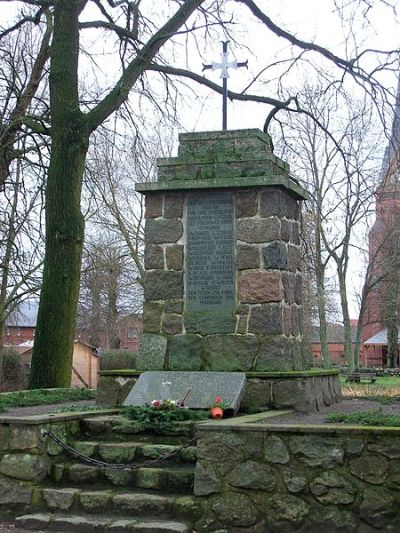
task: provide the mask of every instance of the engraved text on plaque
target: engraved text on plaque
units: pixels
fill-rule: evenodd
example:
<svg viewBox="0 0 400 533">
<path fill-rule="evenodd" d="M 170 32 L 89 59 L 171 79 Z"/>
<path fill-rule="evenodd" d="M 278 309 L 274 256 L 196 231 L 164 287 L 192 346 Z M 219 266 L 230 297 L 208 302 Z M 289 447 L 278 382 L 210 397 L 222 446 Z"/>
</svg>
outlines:
<svg viewBox="0 0 400 533">
<path fill-rule="evenodd" d="M 210 192 L 192 193 L 188 195 L 187 216 L 186 282 L 186 292 L 187 310 L 191 312 L 212 311 L 233 311 L 235 304 L 235 249 L 233 196 L 231 192 Z"/>
</svg>

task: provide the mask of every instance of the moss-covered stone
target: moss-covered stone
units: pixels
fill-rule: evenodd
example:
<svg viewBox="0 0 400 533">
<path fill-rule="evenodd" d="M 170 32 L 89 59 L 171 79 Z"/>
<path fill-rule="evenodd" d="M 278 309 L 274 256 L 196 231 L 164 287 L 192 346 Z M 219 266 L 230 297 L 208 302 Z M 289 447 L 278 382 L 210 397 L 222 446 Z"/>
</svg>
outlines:
<svg viewBox="0 0 400 533">
<path fill-rule="evenodd" d="M 97 454 L 98 443 L 96 442 L 84 441 L 76 441 L 72 443 L 73 448 L 78 452 L 88 457 L 93 457 Z"/>
<path fill-rule="evenodd" d="M 300 435 L 290 437 L 289 442 L 289 446 L 290 450 L 295 456 L 298 461 L 312 467 L 321 467 L 329 469 L 343 464 L 344 457 L 344 453 L 342 441 L 337 438 L 323 438 L 319 435 Z"/>
<path fill-rule="evenodd" d="M 372 443 L 368 445 L 368 451 L 375 452 L 381 454 L 388 458 L 392 459 L 396 459 L 400 458 L 400 443 L 394 439 L 390 442 L 382 442 Z"/>
<path fill-rule="evenodd" d="M 256 336 L 252 335 L 211 335 L 206 338 L 206 350 L 207 366 L 210 370 L 217 371 L 244 371 L 251 370 L 254 366 L 256 360 L 258 349 L 258 340 Z"/>
<path fill-rule="evenodd" d="M 146 195 L 145 202 L 145 219 L 151 219 L 156 218 L 162 216 L 162 211 L 163 195 L 155 193 Z"/>
<path fill-rule="evenodd" d="M 118 486 L 129 486 L 133 483 L 134 479 L 134 472 L 130 469 L 124 469 L 118 470 L 104 469 L 104 475 L 113 485 Z"/>
<path fill-rule="evenodd" d="M 236 249 L 236 265 L 238 270 L 260 269 L 260 251 L 257 246 L 247 245 L 238 245 Z"/>
<path fill-rule="evenodd" d="M 136 481 L 136 485 L 141 488 L 148 489 L 158 489 L 162 488 L 163 482 L 163 470 L 158 468 L 140 468 L 137 472 Z"/>
<path fill-rule="evenodd" d="M 183 310 L 183 302 L 184 301 L 180 300 L 175 301 L 171 300 L 166 302 L 164 308 L 164 312 L 167 313 L 178 314 L 182 314 Z"/>
<path fill-rule="evenodd" d="M 290 464 L 283 472 L 283 477 L 285 485 L 287 489 L 291 493 L 298 493 L 302 491 L 306 488 L 308 484 L 307 479 L 304 474 L 299 472 Z"/>
<path fill-rule="evenodd" d="M 162 333 L 169 335 L 178 335 L 182 334 L 183 324 L 183 319 L 182 315 L 174 314 L 165 314 L 163 318 L 162 325 Z"/>
<path fill-rule="evenodd" d="M 309 505 L 303 500 L 298 497 L 288 494 L 274 494 L 267 500 L 268 522 L 272 525 L 279 528 L 288 523 L 298 527 L 299 527 L 310 510 Z"/>
<path fill-rule="evenodd" d="M 273 241 L 280 239 L 280 223 L 279 219 L 275 217 L 265 219 L 251 218 L 244 218 L 237 221 L 237 239 L 246 243 L 261 243 Z"/>
<path fill-rule="evenodd" d="M 231 313 L 219 312 L 221 313 L 211 312 L 194 313 L 192 312 L 184 315 L 185 330 L 189 333 L 197 333 L 201 335 L 208 335 L 222 333 L 235 333 L 236 317 Z"/>
<path fill-rule="evenodd" d="M 265 460 L 271 463 L 283 464 L 287 464 L 289 462 L 290 458 L 287 447 L 284 441 L 280 437 L 272 435 L 267 437 L 265 441 Z"/>
<path fill-rule="evenodd" d="M 167 513 L 170 509 L 171 504 L 168 498 L 162 495 L 146 494 L 125 494 L 127 493 L 114 496 L 113 501 L 113 506 L 115 510 L 131 513 L 137 516 L 146 514 L 152 516 L 161 516 Z"/>
<path fill-rule="evenodd" d="M 349 463 L 350 472 L 358 478 L 372 484 L 383 484 L 387 476 L 389 467 L 389 462 L 385 457 L 378 455 L 365 455 L 352 459 Z"/>
<path fill-rule="evenodd" d="M 101 459 L 107 462 L 112 463 L 124 464 L 132 461 L 136 455 L 137 447 L 136 443 L 131 443 L 103 443 L 98 445 L 98 453 Z"/>
<path fill-rule="evenodd" d="M 287 270 L 289 265 L 289 259 L 287 246 L 284 242 L 280 241 L 275 241 L 263 247 L 263 251 L 264 265 L 266 269 Z"/>
<path fill-rule="evenodd" d="M 259 489 L 265 491 L 270 492 L 275 488 L 276 482 L 276 472 L 268 465 L 250 460 L 241 463 L 233 468 L 231 472 L 226 476 L 225 481 L 230 485 L 241 488 L 253 489 Z"/>
<path fill-rule="evenodd" d="M 183 270 L 184 249 L 183 245 L 173 245 L 167 247 L 166 252 L 166 256 L 167 268 L 171 270 Z"/>
<path fill-rule="evenodd" d="M 184 196 L 182 193 L 168 193 L 165 195 L 164 206 L 164 218 L 168 219 L 181 218 L 183 214 L 183 210 Z"/>
<path fill-rule="evenodd" d="M 5 454 L 0 461 L 0 473 L 12 478 L 26 481 L 41 480 L 45 478 L 50 470 L 50 465 L 48 459 L 42 455 L 26 454 L 18 453 L 16 454 Z"/>
<path fill-rule="evenodd" d="M 389 519 L 393 516 L 395 511 L 393 506 L 394 502 L 393 495 L 380 487 L 367 487 L 364 492 L 362 501 L 360 507 L 360 515 L 364 521 L 373 527 L 381 529 L 388 523 Z"/>
<path fill-rule="evenodd" d="M 256 412 L 265 409 L 269 408 L 271 401 L 271 383 L 266 380 L 262 380 L 250 379 L 252 380 L 247 380 L 245 394 L 242 400 L 241 404 L 241 408 L 247 412 Z"/>
<path fill-rule="evenodd" d="M 250 217 L 255 216 L 258 211 L 258 196 L 257 191 L 240 191 L 235 194 L 235 212 L 237 218 Z"/>
<path fill-rule="evenodd" d="M 145 248 L 144 258 L 145 268 L 147 270 L 160 269 L 164 269 L 164 252 L 162 246 L 148 244 Z"/>
<path fill-rule="evenodd" d="M 283 336 L 274 336 L 264 336 L 260 338 L 260 348 L 255 369 L 260 372 L 277 371 L 287 371 L 292 370 L 291 351 L 290 353 L 291 344 L 289 339 Z"/>
<path fill-rule="evenodd" d="M 68 470 L 68 476 L 69 480 L 80 484 L 89 483 L 93 483 L 99 479 L 99 471 L 96 467 L 78 463 L 70 466 Z"/>
<path fill-rule="evenodd" d="M 96 404 L 106 407 L 117 407 L 121 405 L 137 380 L 139 376 L 127 377 L 116 375 L 112 375 L 106 376 L 100 375 L 98 385 L 96 399 Z"/>
<path fill-rule="evenodd" d="M 142 334 L 140 351 L 137 357 L 137 368 L 140 370 L 163 370 L 166 361 L 167 347 L 167 340 L 164 336 L 148 333 Z"/>
<path fill-rule="evenodd" d="M 197 496 L 206 496 L 220 491 L 222 487 L 222 483 L 215 469 L 210 463 L 204 464 L 200 461 L 198 461 L 195 468 L 194 489 L 194 494 Z"/>
<path fill-rule="evenodd" d="M 249 332 L 251 333 L 265 335 L 279 335 L 283 334 L 283 319 L 282 306 L 279 304 L 263 304 L 252 307 L 249 322 Z"/>
<path fill-rule="evenodd" d="M 253 525 L 258 522 L 260 515 L 259 511 L 252 503 L 247 495 L 238 493 L 230 492 L 232 493 L 225 493 L 214 498 L 212 505 L 212 509 L 222 525 L 226 526 L 248 527 Z"/>
<path fill-rule="evenodd" d="M 146 244 L 176 243 L 183 234 L 183 226 L 181 221 L 173 220 L 157 219 L 159 220 L 147 220 L 145 226 L 145 240 Z"/>
<path fill-rule="evenodd" d="M 81 491 L 79 495 L 80 506 L 81 505 L 85 512 L 92 513 L 104 513 L 106 509 L 110 506 L 113 496 L 112 492 L 106 491 Z"/>
<path fill-rule="evenodd" d="M 349 504 L 355 500 L 357 489 L 345 478 L 336 472 L 326 471 L 314 479 L 310 485 L 310 490 L 314 496 L 320 503 L 327 504 L 336 504 L 334 505 Z"/>
<path fill-rule="evenodd" d="M 0 479 L 0 506 L 6 506 L 10 504 L 14 505 L 23 504 L 31 504 L 33 491 L 32 486 L 30 485 L 14 481 L 10 479 Z"/>
<path fill-rule="evenodd" d="M 66 511 L 70 510 L 74 502 L 75 495 L 79 494 L 79 489 L 67 488 L 60 489 L 43 489 L 42 494 L 43 498 L 47 505 L 50 510 L 57 510 Z"/>
<path fill-rule="evenodd" d="M 192 523 L 205 513 L 202 505 L 198 498 L 190 495 L 180 496 L 175 499 L 173 507 L 174 507 L 176 516 L 181 517 L 186 520 L 190 523 Z"/>
<path fill-rule="evenodd" d="M 289 269 L 291 272 L 295 272 L 299 270 L 301 271 L 302 269 L 302 259 L 301 250 L 299 246 L 292 245 L 288 245 L 288 263 Z"/>
<path fill-rule="evenodd" d="M 144 294 L 146 301 L 155 300 L 159 300 L 178 299 L 183 297 L 183 276 L 181 272 L 167 271 L 151 271 L 147 273 L 145 281 Z"/>
<path fill-rule="evenodd" d="M 163 307 L 163 303 L 155 301 L 144 302 L 143 313 L 143 332 L 148 333 L 160 333 L 161 327 L 161 319 Z"/>
<path fill-rule="evenodd" d="M 239 299 L 241 303 L 256 304 L 271 302 L 280 302 L 283 298 L 283 290 L 281 274 L 278 272 L 252 271 L 250 272 L 242 273 L 239 280 Z"/>
<path fill-rule="evenodd" d="M 40 435 L 35 427 L 13 426 L 10 431 L 6 428 L 4 428 L 3 433 L 7 438 L 9 432 L 9 449 L 15 451 L 21 451 L 26 450 L 37 449 L 41 447 L 40 439 Z M 0 433 L 0 437 L 2 436 Z"/>
<path fill-rule="evenodd" d="M 200 370 L 203 365 L 203 339 L 198 335 L 185 334 L 187 335 L 177 335 L 169 339 L 168 346 L 169 365 L 171 370 Z"/>
<path fill-rule="evenodd" d="M 297 219 L 299 215 L 299 208 L 297 200 L 291 196 L 285 191 L 271 187 L 261 193 L 260 204 L 260 212 L 261 216 L 270 216 L 275 215 L 281 218 L 285 217 L 289 219 Z"/>
</svg>

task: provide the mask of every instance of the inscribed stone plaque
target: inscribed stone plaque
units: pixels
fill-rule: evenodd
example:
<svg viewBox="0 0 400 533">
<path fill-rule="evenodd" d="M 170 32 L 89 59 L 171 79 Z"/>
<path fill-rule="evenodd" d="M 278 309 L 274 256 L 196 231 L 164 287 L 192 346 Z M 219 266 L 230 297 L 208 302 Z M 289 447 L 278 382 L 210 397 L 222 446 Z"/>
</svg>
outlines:
<svg viewBox="0 0 400 533">
<path fill-rule="evenodd" d="M 235 246 L 233 192 L 209 192 L 194 193 L 188 194 L 187 215 L 186 281 L 186 295 L 187 311 L 191 312 L 208 311 L 229 311 L 234 309 L 236 300 L 235 289 Z"/>
<path fill-rule="evenodd" d="M 164 399 L 181 400 L 190 389 L 190 393 L 185 403 L 188 407 L 193 408 L 207 409 L 214 401 L 216 396 L 221 396 L 223 400 L 236 413 L 239 408 L 241 399 L 245 390 L 246 378 L 244 373 L 236 372 L 226 372 L 154 371 L 149 371 L 141 374 L 138 380 L 123 403 L 124 406 L 130 405 L 137 406 L 143 405 L 157 399 Z"/>
</svg>

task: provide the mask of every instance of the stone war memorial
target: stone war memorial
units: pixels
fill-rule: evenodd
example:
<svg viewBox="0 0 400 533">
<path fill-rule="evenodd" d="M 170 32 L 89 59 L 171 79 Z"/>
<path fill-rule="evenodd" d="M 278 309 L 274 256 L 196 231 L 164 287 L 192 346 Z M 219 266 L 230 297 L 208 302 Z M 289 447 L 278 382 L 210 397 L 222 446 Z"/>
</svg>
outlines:
<svg viewBox="0 0 400 533">
<path fill-rule="evenodd" d="M 306 192 L 290 177 L 288 166 L 272 154 L 270 138 L 258 130 L 181 134 L 178 157 L 160 161 L 159 180 L 136 186 L 146 197 L 144 335 L 136 369 L 101 370 L 96 400 L 99 410 L 60 412 L 29 416 L 0 415 L 0 518 L 13 516 L 15 524 L 25 530 L 93 532 L 222 533 L 314 532 L 351 533 L 400 530 L 400 428 L 357 426 L 337 423 L 307 424 L 308 417 L 292 411 L 312 412 L 342 400 L 337 370 L 312 370 L 302 342 L 302 259 L 299 230 L 299 203 L 307 198 Z M 222 397 L 227 415 L 218 420 L 207 418 L 209 407 Z M 189 409 L 160 407 L 164 400 L 183 400 Z M 169 419 L 166 424 L 165 414 L 192 418 Z M 285 417 L 293 415 L 296 420 L 289 422 Z"/>
<path fill-rule="evenodd" d="M 137 184 L 136 190 L 145 195 L 145 279 L 142 342 L 136 365 L 138 371 L 189 372 L 243 372 L 247 378 L 242 407 L 254 409 L 289 407 L 308 412 L 341 400 L 340 387 L 336 371 L 310 372 L 310 361 L 303 348 L 302 257 L 299 221 L 300 203 L 307 198 L 307 193 L 296 181 L 290 178 L 288 165 L 273 155 L 271 138 L 257 129 L 180 134 L 178 156 L 159 160 L 158 181 Z"/>
</svg>

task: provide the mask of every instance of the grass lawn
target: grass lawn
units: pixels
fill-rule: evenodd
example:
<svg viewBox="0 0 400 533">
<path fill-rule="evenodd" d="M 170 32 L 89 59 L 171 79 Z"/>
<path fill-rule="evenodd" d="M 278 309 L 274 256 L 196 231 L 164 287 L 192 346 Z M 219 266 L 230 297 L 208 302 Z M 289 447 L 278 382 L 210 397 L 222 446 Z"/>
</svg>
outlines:
<svg viewBox="0 0 400 533">
<path fill-rule="evenodd" d="M 376 379 L 375 383 L 348 383 L 345 376 L 341 376 L 341 381 L 343 396 L 349 398 L 366 398 L 375 399 L 379 398 L 396 399 L 396 398 L 400 399 L 400 377 L 395 376 L 379 377 Z"/>
<path fill-rule="evenodd" d="M 64 388 L 60 389 L 42 389 L 19 391 L 4 393 L 0 393 L 0 412 L 11 407 L 21 407 L 39 405 L 55 404 L 72 401 L 89 400 L 95 398 L 96 394 L 96 390 L 71 388 Z"/>
</svg>

